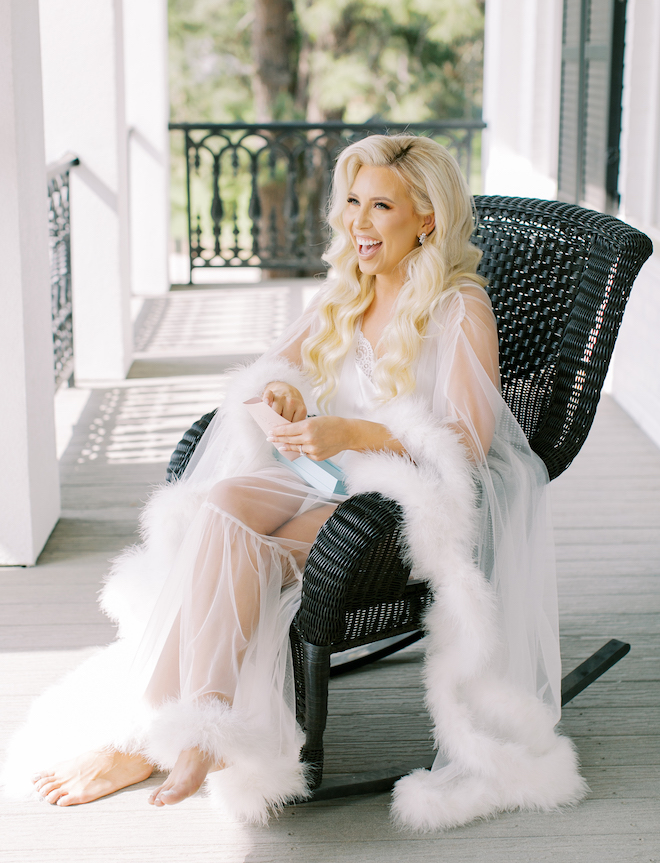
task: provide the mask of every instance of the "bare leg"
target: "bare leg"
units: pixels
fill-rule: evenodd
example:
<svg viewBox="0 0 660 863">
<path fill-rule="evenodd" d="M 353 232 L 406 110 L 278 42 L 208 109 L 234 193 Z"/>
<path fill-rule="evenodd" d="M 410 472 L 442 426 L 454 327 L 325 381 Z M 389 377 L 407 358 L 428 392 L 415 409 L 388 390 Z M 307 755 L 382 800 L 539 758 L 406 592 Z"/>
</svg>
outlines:
<svg viewBox="0 0 660 863">
<path fill-rule="evenodd" d="M 149 803 L 158 806 L 178 803 L 197 792 L 202 785 L 208 773 L 225 768 L 223 763 L 214 763 L 210 757 L 198 749 L 188 749 L 181 752 L 173 769 L 164 783 L 154 790 L 149 797 Z M 307 511 L 299 516 L 290 519 L 270 534 L 274 538 L 290 539 L 311 544 L 323 523 L 327 520 L 336 507 L 330 504 Z M 259 594 L 251 579 L 246 579 L 245 584 L 240 586 L 240 574 L 235 572 L 237 599 L 237 607 L 241 609 L 240 618 L 244 636 L 248 640 L 251 631 L 256 624 L 256 610 L 259 604 Z M 304 566 L 304 555 L 294 552 L 299 567 Z"/>
<path fill-rule="evenodd" d="M 52 771 L 42 773 L 34 778 L 35 787 L 42 797 L 50 803 L 65 806 L 87 803 L 113 793 L 121 789 L 143 781 L 149 777 L 153 771 L 153 766 L 140 755 L 131 755 L 113 750 L 101 750 L 88 752 L 72 760 L 63 762 L 55 766 Z"/>
</svg>

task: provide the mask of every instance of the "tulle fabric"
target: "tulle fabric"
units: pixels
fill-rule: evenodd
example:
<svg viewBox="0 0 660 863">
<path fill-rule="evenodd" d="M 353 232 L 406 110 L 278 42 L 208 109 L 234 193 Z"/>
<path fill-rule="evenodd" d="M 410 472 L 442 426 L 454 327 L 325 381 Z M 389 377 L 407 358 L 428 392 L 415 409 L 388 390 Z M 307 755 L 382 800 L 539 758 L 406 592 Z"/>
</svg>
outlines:
<svg viewBox="0 0 660 863">
<path fill-rule="evenodd" d="M 475 554 L 479 566 L 493 586 L 498 604 L 500 640 L 497 659 L 500 674 L 520 692 L 539 697 L 548 706 L 555 721 L 559 720 L 561 700 L 561 677 L 554 555 L 549 514 L 548 475 L 544 464 L 530 447 L 526 437 L 502 397 L 500 389 L 497 328 L 488 294 L 481 288 L 468 282 L 442 300 L 429 325 L 415 371 L 416 397 L 421 397 L 434 418 L 460 434 L 473 465 L 479 492 Z M 358 345 L 358 333 L 342 367 L 338 390 L 324 410 L 330 414 L 368 419 L 378 403 L 377 390 L 355 361 Z M 340 463 L 350 464 L 351 452 L 333 458 Z"/>
<path fill-rule="evenodd" d="M 189 465 L 183 481 L 190 484 L 216 482 L 208 500 L 189 531 L 143 640 L 136 665 L 145 680 L 152 669 L 158 681 L 146 691 L 153 696 L 197 697 L 213 692 L 233 703 L 268 712 L 289 740 L 294 733 L 287 632 L 298 603 L 302 568 L 321 521 L 297 541 L 269 536 L 287 520 L 327 504 L 326 518 L 342 497 L 324 495 L 306 485 L 283 466 L 252 469 L 262 455 L 233 439 L 228 424 L 231 405 L 225 413 L 219 412 Z M 446 297 L 433 314 L 415 370 L 416 392 L 436 419 L 461 434 L 479 486 L 475 558 L 493 586 L 498 602 L 500 641 L 496 660 L 499 674 L 518 691 L 541 698 L 557 721 L 560 710 L 560 666 L 554 566 L 549 535 L 546 470 L 500 395 L 497 332 L 489 298 L 482 288 L 468 283 Z M 369 420 L 380 403 L 375 385 L 356 362 L 359 328 L 342 366 L 338 389 L 326 405 L 317 404 L 312 393 L 306 393 L 308 412 Z M 257 364 L 266 369 L 275 356 L 300 365 L 300 344 L 316 325 L 313 305 Z M 335 455 L 332 460 L 350 470 L 351 451 Z M 229 484 L 234 511 L 221 491 Z M 246 473 L 249 479 L 228 478 Z"/>
<path fill-rule="evenodd" d="M 343 497 L 313 490 L 283 465 L 273 462 L 271 446 L 259 431 L 246 425 L 241 401 L 259 394 L 285 359 L 291 365 L 311 415 L 322 413 L 370 420 L 380 403 L 373 381 L 356 365 L 358 330 L 343 363 L 337 391 L 325 406 L 317 405 L 314 392 L 300 373 L 300 345 L 316 326 L 315 302 L 266 355 L 239 377 L 198 446 L 179 485 L 183 491 L 200 492 L 200 502 L 181 540 L 174 543 L 172 556 L 157 575 L 158 589 L 140 632 L 125 639 L 121 656 L 132 656 L 122 689 L 136 694 L 132 707 L 121 697 L 124 713 L 139 713 L 147 705 L 152 717 L 172 703 L 200 704 L 213 698 L 228 704 L 257 729 L 268 728 L 284 752 L 295 751 L 297 736 L 288 631 L 298 606 L 303 566 L 318 530 Z M 546 472 L 502 398 L 499 389 L 497 328 L 486 292 L 468 282 L 444 298 L 434 312 L 415 369 L 415 396 L 422 400 L 433 420 L 456 431 L 462 438 L 478 487 L 474 557 L 495 590 L 500 637 L 494 661 L 500 677 L 520 693 L 541 698 L 556 721 L 560 707 L 560 672 L 555 580 L 547 523 Z M 136 749 L 148 747 L 151 720 L 145 720 L 127 743 L 116 728 L 105 744 Z M 65 690 L 69 715 L 89 717 L 89 710 L 75 707 L 90 700 L 80 677 L 80 687 L 72 677 Z M 345 451 L 332 458 L 349 472 L 355 453 Z M 144 561 L 162 561 L 147 542 Z M 22 737 L 41 734 L 37 721 Z M 435 769 L 445 768 L 446 760 L 440 754 Z M 412 460 L 425 457 L 410 450 Z"/>
<path fill-rule="evenodd" d="M 189 528 L 161 592 L 135 656 L 131 675 L 153 708 L 176 699 L 188 703 L 211 697 L 224 701 L 279 737 L 283 751 L 289 751 L 296 737 L 294 694 L 288 638 L 289 628 L 299 604 L 301 582 L 305 561 L 320 526 L 333 512 L 337 501 L 309 487 L 287 468 L 277 465 L 247 476 L 225 479 L 215 483 Z"/>
</svg>

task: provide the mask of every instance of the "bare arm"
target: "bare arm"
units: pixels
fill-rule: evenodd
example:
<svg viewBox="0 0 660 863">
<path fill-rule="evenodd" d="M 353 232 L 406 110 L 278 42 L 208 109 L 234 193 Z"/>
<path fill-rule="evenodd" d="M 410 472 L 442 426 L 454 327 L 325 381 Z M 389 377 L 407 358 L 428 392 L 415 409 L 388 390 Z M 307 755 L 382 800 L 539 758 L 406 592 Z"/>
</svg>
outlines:
<svg viewBox="0 0 660 863">
<path fill-rule="evenodd" d="M 360 419 L 349 419 L 332 416 L 319 416 L 275 428 L 267 439 L 283 450 L 294 451 L 301 451 L 301 447 L 309 458 L 319 461 L 329 458 L 344 450 L 365 451 L 384 451 L 400 454 L 407 454 L 403 444 L 393 436 L 385 425 Z"/>
</svg>

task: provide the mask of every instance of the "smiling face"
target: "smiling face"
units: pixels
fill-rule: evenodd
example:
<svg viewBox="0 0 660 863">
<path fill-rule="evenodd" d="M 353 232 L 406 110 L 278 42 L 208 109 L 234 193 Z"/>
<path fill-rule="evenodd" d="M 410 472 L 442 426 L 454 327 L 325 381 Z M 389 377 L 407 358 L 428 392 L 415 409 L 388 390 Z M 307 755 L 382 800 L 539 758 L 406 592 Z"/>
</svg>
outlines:
<svg viewBox="0 0 660 863">
<path fill-rule="evenodd" d="M 386 167 L 361 166 L 348 194 L 343 216 L 344 225 L 351 237 L 357 253 L 361 272 L 388 280 L 394 278 L 403 280 L 403 274 L 399 272 L 398 267 L 403 258 L 419 245 L 418 236 L 424 231 L 428 234 L 432 228 L 433 216 L 418 216 L 401 180 L 392 170 Z"/>
</svg>

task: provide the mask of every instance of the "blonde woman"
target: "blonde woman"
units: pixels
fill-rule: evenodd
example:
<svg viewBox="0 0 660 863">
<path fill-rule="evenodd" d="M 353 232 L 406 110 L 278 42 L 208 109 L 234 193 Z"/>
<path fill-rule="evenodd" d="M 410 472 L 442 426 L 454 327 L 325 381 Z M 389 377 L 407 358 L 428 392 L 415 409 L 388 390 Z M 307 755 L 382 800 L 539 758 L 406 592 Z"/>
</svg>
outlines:
<svg viewBox="0 0 660 863">
<path fill-rule="evenodd" d="M 343 468 L 349 492 L 380 491 L 403 506 L 406 544 L 416 577 L 430 581 L 436 599 L 427 617 L 426 687 L 439 752 L 433 771 L 417 771 L 396 784 L 393 812 L 400 823 L 416 829 L 444 828 L 511 807 L 548 808 L 577 801 L 584 793 L 571 744 L 553 731 L 559 715 L 559 666 L 554 577 L 545 548 L 544 469 L 500 396 L 497 328 L 483 280 L 475 273 L 481 254 L 471 243 L 474 205 L 454 158 L 430 138 L 374 135 L 343 150 L 335 171 L 330 216 L 334 236 L 326 256 L 333 273 L 309 310 L 268 354 L 235 377 L 223 407 L 204 436 L 181 482 L 157 491 L 143 513 L 143 545 L 127 551 L 117 562 L 101 597 L 104 610 L 119 623 L 119 639 L 36 702 L 28 722 L 13 742 L 4 781 L 11 790 L 28 790 L 61 807 L 84 803 L 146 779 L 156 767 L 169 773 L 148 799 L 157 807 L 177 803 L 206 784 L 212 798 L 235 816 L 262 823 L 273 808 L 307 794 L 304 769 L 297 759 L 302 739 L 295 718 L 288 630 L 298 605 L 304 562 L 317 533 L 344 497 L 314 490 L 273 456 L 273 446 L 318 460 L 331 458 Z M 257 394 L 287 420 L 266 440 L 241 403 Z"/>
</svg>

